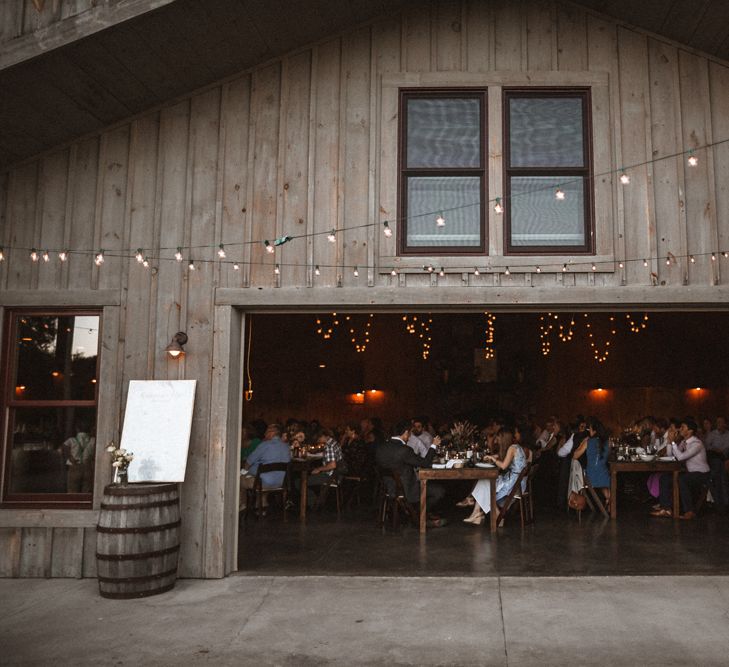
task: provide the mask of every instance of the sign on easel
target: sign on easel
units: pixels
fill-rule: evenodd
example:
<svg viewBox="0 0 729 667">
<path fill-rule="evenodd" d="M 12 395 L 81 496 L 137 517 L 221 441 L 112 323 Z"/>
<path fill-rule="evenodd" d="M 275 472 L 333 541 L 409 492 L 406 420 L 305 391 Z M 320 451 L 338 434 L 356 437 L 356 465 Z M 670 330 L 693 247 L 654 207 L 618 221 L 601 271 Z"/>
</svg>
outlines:
<svg viewBox="0 0 729 667">
<path fill-rule="evenodd" d="M 135 457 L 128 469 L 128 482 L 184 482 L 193 414 L 196 380 L 178 381 L 130 381 L 120 447 L 133 453 Z"/>
</svg>

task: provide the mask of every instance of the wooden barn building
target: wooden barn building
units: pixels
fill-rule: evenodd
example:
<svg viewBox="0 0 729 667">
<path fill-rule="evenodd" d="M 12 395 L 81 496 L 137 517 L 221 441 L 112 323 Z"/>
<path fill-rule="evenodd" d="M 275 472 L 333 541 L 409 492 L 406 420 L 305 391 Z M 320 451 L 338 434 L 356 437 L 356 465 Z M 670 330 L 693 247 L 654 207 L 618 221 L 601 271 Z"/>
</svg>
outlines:
<svg viewBox="0 0 729 667">
<path fill-rule="evenodd" d="M 435 329 L 452 318 L 467 328 L 487 311 L 497 316 L 497 345 L 528 330 L 541 360 L 540 342 L 579 325 L 586 336 L 579 367 L 546 366 L 535 380 L 528 371 L 541 362 L 528 355 L 512 378 L 557 396 L 589 364 L 589 380 L 558 410 L 566 412 L 593 388 L 622 386 L 614 408 L 622 412 L 667 388 L 681 396 L 663 410 L 695 409 L 716 415 L 729 407 L 726 352 L 729 292 L 729 7 L 721 0 L 652 3 L 611 0 L 258 1 L 208 0 L 8 0 L 0 5 L 0 466 L 0 576 L 94 577 L 98 509 L 112 472 L 105 447 L 119 440 L 129 380 L 196 379 L 197 390 L 186 478 L 181 487 L 182 527 L 180 577 L 223 577 L 237 569 L 240 429 L 243 418 L 291 416 L 285 410 L 335 421 L 340 394 L 346 418 L 358 417 L 360 389 L 389 391 L 386 375 L 399 373 L 400 398 L 380 405 L 389 418 L 416 409 L 418 365 L 396 370 L 403 356 L 419 359 L 430 347 L 406 353 L 393 334 L 376 367 L 339 373 L 330 362 L 326 380 L 293 364 L 313 347 L 297 329 L 317 337 L 314 322 L 347 318 L 355 344 L 365 343 L 373 317 L 395 330 L 403 318 L 419 316 Z M 614 320 L 638 328 L 647 316 L 660 335 L 638 352 L 607 355 Z M 681 381 L 651 378 L 628 383 L 642 355 Z M 433 334 L 431 359 L 441 382 L 450 376 Z M 165 351 L 177 332 L 186 332 L 185 355 L 173 359 Z M 315 404 L 295 401 L 321 384 L 325 391 Z M 526 408 L 546 411 L 545 399 L 531 397 Z M 704 369 L 695 379 L 683 367 Z M 475 345 L 466 334 L 471 363 Z"/>
</svg>

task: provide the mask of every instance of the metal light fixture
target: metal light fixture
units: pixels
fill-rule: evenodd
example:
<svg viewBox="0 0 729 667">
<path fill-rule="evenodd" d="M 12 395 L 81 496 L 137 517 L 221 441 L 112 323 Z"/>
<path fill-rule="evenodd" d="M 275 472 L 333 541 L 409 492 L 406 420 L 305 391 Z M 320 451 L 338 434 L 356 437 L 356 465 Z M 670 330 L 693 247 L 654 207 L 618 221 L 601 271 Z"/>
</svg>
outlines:
<svg viewBox="0 0 729 667">
<path fill-rule="evenodd" d="M 187 333 L 179 331 L 173 336 L 170 344 L 165 349 L 165 350 L 169 356 L 175 359 L 185 354 L 183 347 L 188 341 Z"/>
</svg>

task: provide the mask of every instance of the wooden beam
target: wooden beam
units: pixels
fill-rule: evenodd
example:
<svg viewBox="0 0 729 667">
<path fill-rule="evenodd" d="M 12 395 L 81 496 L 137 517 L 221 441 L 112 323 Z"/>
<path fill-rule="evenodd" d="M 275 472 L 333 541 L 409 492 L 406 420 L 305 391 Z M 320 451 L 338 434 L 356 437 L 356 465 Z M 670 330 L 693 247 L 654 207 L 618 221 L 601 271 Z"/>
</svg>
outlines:
<svg viewBox="0 0 729 667">
<path fill-rule="evenodd" d="M 98 510 L 44 509 L 3 509 L 0 513 L 0 528 L 47 528 L 51 527 L 66 528 L 76 528 L 95 527 L 98 522 Z"/>
<path fill-rule="evenodd" d="M 64 306 L 85 307 L 112 305 L 118 306 L 121 302 L 121 295 L 119 289 L 103 289 L 101 290 L 14 290 L 0 291 L 0 306 L 22 306 L 26 307 L 47 306 L 60 307 Z"/>
<path fill-rule="evenodd" d="M 52 24 L 44 28 L 9 41 L 0 45 L 0 70 L 7 68 L 57 48 L 84 38 L 113 26 L 169 4 L 176 0 L 119 0 L 112 4 L 103 3 L 81 13 Z"/>
</svg>

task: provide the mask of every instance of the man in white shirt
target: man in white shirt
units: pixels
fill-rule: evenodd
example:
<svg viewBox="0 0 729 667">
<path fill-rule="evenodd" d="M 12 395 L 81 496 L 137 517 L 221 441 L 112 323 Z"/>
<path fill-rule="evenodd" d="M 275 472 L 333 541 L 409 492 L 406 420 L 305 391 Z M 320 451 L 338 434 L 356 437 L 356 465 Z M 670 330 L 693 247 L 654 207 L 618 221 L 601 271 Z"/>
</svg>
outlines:
<svg viewBox="0 0 729 667">
<path fill-rule="evenodd" d="M 725 513 L 729 504 L 729 481 L 727 474 L 726 466 L 729 459 L 729 434 L 725 417 L 720 416 L 716 418 L 716 428 L 707 435 L 705 444 L 707 449 L 708 461 L 711 471 L 711 491 L 717 511 Z"/>
<path fill-rule="evenodd" d="M 411 423 L 410 435 L 407 444 L 416 454 L 423 458 L 427 455 L 430 448 L 434 443 L 434 437 L 424 428 L 425 420 L 421 418 L 414 418 Z"/>
<path fill-rule="evenodd" d="M 680 445 L 671 443 L 671 452 L 676 459 L 685 463 L 687 471 L 679 473 L 679 486 L 682 511 L 680 518 L 690 520 L 695 518 L 693 497 L 695 492 L 709 485 L 710 479 L 710 471 L 703 443 L 695 435 L 698 427 L 695 421 L 688 417 L 681 422 L 680 433 L 684 440 Z M 670 508 L 673 500 L 672 481 L 672 474 L 663 474 L 660 480 L 660 492 L 659 501 L 662 509 L 651 512 L 651 516 L 664 517 L 672 515 Z"/>
</svg>

